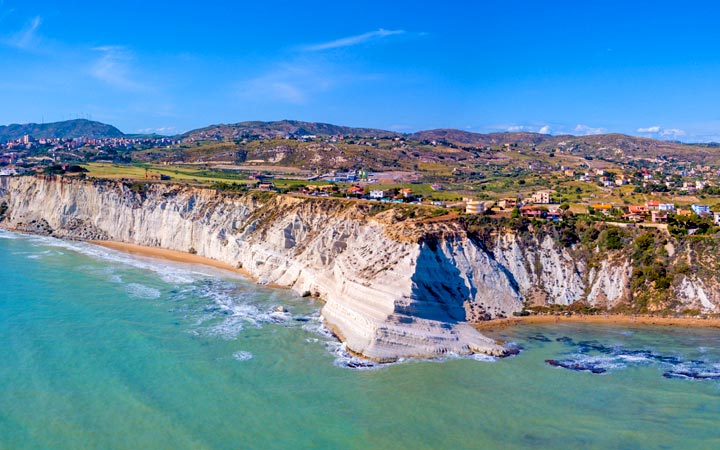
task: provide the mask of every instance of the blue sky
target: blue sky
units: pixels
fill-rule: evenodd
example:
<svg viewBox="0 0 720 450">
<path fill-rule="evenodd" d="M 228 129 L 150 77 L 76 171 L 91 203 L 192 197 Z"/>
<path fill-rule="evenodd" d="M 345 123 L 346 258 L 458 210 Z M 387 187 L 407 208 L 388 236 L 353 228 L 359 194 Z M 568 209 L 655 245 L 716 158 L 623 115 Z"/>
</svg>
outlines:
<svg viewBox="0 0 720 450">
<path fill-rule="evenodd" d="M 592 134 L 606 131 L 687 141 L 720 141 L 720 29 L 716 23 L 720 7 L 713 2 L 619 1 L 402 1 L 304 1 L 223 2 L 79 1 L 72 2 L 0 0 L 0 124 L 49 121 L 86 117 L 116 125 L 125 132 L 156 132 L 171 134 L 210 124 L 255 120 L 294 119 L 407 131 L 445 127 L 481 132 L 522 130 L 552 133 Z"/>
</svg>

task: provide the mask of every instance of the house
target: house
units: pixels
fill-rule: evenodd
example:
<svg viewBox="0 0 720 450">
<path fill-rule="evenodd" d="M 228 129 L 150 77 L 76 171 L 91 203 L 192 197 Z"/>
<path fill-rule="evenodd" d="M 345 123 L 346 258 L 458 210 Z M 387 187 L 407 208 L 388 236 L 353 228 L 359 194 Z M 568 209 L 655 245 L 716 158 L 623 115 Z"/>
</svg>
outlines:
<svg viewBox="0 0 720 450">
<path fill-rule="evenodd" d="M 659 210 L 659 202 L 655 200 L 647 200 L 645 204 L 649 212 L 650 211 Z"/>
<path fill-rule="evenodd" d="M 274 186 L 273 183 L 269 182 L 260 182 L 256 184 L 257 189 L 264 190 L 274 190 Z"/>
<path fill-rule="evenodd" d="M 485 211 L 485 205 L 483 201 L 473 200 L 468 199 L 466 202 L 466 214 L 483 214 Z"/>
<path fill-rule="evenodd" d="M 613 207 L 611 204 L 593 204 L 589 206 L 596 211 L 601 213 L 608 214 Z"/>
<path fill-rule="evenodd" d="M 622 216 L 624 220 L 632 222 L 642 222 L 645 220 L 645 216 L 640 214 L 632 213 L 627 213 L 629 214 L 625 214 Z"/>
<path fill-rule="evenodd" d="M 335 186 L 333 185 L 309 185 L 304 189 L 309 193 L 318 193 L 316 192 L 328 193 L 332 192 L 335 188 Z"/>
<path fill-rule="evenodd" d="M 677 215 L 680 216 L 688 216 L 692 215 L 693 212 L 691 210 L 681 209 L 677 211 Z"/>
<path fill-rule="evenodd" d="M 504 210 L 507 209 L 512 209 L 516 207 L 518 203 L 516 198 L 504 198 L 498 201 L 498 206 Z"/>
<path fill-rule="evenodd" d="M 412 196 L 412 190 L 408 188 L 403 188 L 399 190 L 399 192 L 402 196 L 404 198 L 408 198 Z"/>
<path fill-rule="evenodd" d="M 714 222 L 716 225 L 720 225 L 720 213 L 714 213 Z"/>
<path fill-rule="evenodd" d="M 658 211 L 674 212 L 675 210 L 675 205 L 673 204 L 662 203 L 658 205 Z"/>
<path fill-rule="evenodd" d="M 668 212 L 666 211 L 662 211 L 654 210 L 652 211 L 651 212 L 651 222 L 656 223 L 666 222 L 668 218 Z"/>
<path fill-rule="evenodd" d="M 643 205 L 630 205 L 628 208 L 628 212 L 631 214 L 646 215 L 649 213 L 649 209 L 647 206 Z"/>
<path fill-rule="evenodd" d="M 562 219 L 562 215 L 563 215 L 561 210 L 555 210 L 551 211 L 548 211 L 546 215 L 547 219 L 553 222 L 560 222 Z"/>
<path fill-rule="evenodd" d="M 550 203 L 550 191 L 539 191 L 535 193 L 530 197 L 530 202 L 536 204 L 546 204 Z"/>
<path fill-rule="evenodd" d="M 706 205 L 693 204 L 691 207 L 692 211 L 696 214 L 702 216 L 709 215 L 711 214 L 710 207 Z"/>
<path fill-rule="evenodd" d="M 575 172 L 572 170 L 564 170 L 564 175 L 568 177 L 573 177 L 575 176 Z"/>
<path fill-rule="evenodd" d="M 364 188 L 359 186 L 351 186 L 346 191 L 348 195 L 357 195 L 359 196 L 364 194 Z"/>
<path fill-rule="evenodd" d="M 385 197 L 385 191 L 381 190 L 371 190 L 370 193 L 370 198 L 375 199 L 381 199 Z"/>
<path fill-rule="evenodd" d="M 520 213 L 523 217 L 527 217 L 544 218 L 547 213 L 546 209 L 541 208 L 531 205 L 527 205 L 520 208 Z"/>
</svg>

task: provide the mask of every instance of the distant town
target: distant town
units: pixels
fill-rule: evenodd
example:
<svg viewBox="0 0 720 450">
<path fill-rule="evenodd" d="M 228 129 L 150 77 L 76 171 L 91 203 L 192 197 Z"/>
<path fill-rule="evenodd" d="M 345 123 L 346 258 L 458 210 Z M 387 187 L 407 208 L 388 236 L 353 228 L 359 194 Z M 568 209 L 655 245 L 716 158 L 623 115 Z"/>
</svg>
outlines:
<svg viewBox="0 0 720 450">
<path fill-rule="evenodd" d="M 456 144 L 445 134 L 436 138 L 432 135 L 406 136 L 378 131 L 376 135 L 340 134 L 320 135 L 274 128 L 253 122 L 252 129 L 216 126 L 179 136 L 131 136 L 96 138 L 35 138 L 29 134 L 0 143 L 0 176 L 19 176 L 29 174 L 45 174 L 130 180 L 137 182 L 180 182 L 209 185 L 217 189 L 274 191 L 304 196 L 346 198 L 364 201 L 425 205 L 454 214 L 478 215 L 560 222 L 577 214 L 626 226 L 641 224 L 664 227 L 691 218 L 720 226 L 720 171 L 717 164 L 700 162 L 694 151 L 707 160 L 709 154 L 705 148 L 688 147 L 687 158 L 681 154 L 628 157 L 629 150 L 585 146 L 560 140 L 542 149 L 537 143 L 490 142 L 482 145 Z M 687 234 L 694 234 L 700 226 L 687 226 Z M 353 167 L 352 159 L 364 164 Z"/>
</svg>

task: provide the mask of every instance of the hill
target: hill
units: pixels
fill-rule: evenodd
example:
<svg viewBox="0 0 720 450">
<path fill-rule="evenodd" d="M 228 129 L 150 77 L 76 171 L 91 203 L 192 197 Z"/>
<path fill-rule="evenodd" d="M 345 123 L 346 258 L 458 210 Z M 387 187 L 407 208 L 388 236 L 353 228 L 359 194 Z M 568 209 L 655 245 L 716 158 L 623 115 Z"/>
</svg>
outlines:
<svg viewBox="0 0 720 450">
<path fill-rule="evenodd" d="M 448 142 L 459 144 L 478 146 L 486 146 L 510 144 L 536 145 L 553 139 L 553 136 L 536 133 L 522 132 L 507 132 L 483 134 L 454 129 L 436 129 L 416 132 L 407 136 L 409 140 L 427 141 Z"/>
<path fill-rule="evenodd" d="M 376 129 L 348 127 L 316 122 L 307 122 L 291 120 L 283 120 L 271 122 L 249 121 L 232 124 L 218 124 L 190 131 L 180 136 L 185 139 L 196 140 L 234 140 L 246 138 L 255 138 L 265 139 L 308 136 L 312 135 L 321 136 L 336 136 L 340 135 L 366 138 L 395 137 L 401 137 L 400 133 Z"/>
<path fill-rule="evenodd" d="M 0 126 L 0 142 L 18 139 L 26 135 L 30 136 L 37 139 L 62 138 L 77 138 L 84 137 L 93 139 L 122 137 L 125 135 L 119 130 L 113 126 L 98 122 L 84 119 L 72 120 L 42 124 L 31 123 L 29 124 L 14 124 L 6 126 Z"/>
</svg>

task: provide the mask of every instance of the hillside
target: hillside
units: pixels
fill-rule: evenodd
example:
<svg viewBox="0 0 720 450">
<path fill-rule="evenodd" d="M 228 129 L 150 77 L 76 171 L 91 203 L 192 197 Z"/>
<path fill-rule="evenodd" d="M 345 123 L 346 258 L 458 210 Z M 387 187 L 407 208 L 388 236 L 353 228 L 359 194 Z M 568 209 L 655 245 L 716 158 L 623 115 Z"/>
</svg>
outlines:
<svg viewBox="0 0 720 450">
<path fill-rule="evenodd" d="M 283 120 L 272 122 L 249 121 L 232 124 L 219 124 L 193 130 L 180 136 L 183 138 L 197 140 L 230 140 L 248 138 L 282 138 L 294 136 L 296 137 L 312 135 L 323 136 L 332 136 L 341 135 L 367 138 L 382 137 L 398 137 L 402 134 L 389 131 L 366 128 L 358 128 L 321 123 L 290 120 Z"/>
<path fill-rule="evenodd" d="M 113 126 L 94 121 L 83 119 L 72 120 L 42 124 L 31 123 L 29 124 L 13 124 L 6 126 L 0 126 L 0 142 L 18 139 L 26 135 L 28 135 L 36 139 L 61 138 L 78 138 L 83 137 L 92 139 L 124 137 L 124 134 L 119 130 Z"/>
<path fill-rule="evenodd" d="M 585 136 L 558 135 L 554 136 L 528 132 L 476 133 L 453 129 L 436 129 L 403 134 L 378 129 L 356 128 L 328 124 L 285 120 L 276 122 L 242 122 L 230 125 L 217 124 L 178 136 L 178 145 L 135 153 L 134 159 L 145 162 L 204 163 L 208 162 L 281 166 L 309 170 L 341 170 L 363 167 L 373 170 L 429 171 L 438 174 L 448 174 L 455 169 L 470 173 L 502 167 L 508 170 L 527 169 L 531 163 L 535 169 L 547 169 L 562 165 L 574 168 L 585 167 L 589 160 L 615 165 L 636 167 L 661 164 L 720 165 L 720 148 L 709 144 L 687 144 L 616 134 Z"/>
<path fill-rule="evenodd" d="M 408 139 L 422 141 L 440 141 L 477 146 L 486 146 L 510 144 L 515 144 L 534 145 L 552 140 L 553 136 L 536 133 L 522 132 L 507 132 L 483 134 L 454 129 L 436 129 L 416 132 L 407 136 Z"/>
</svg>

